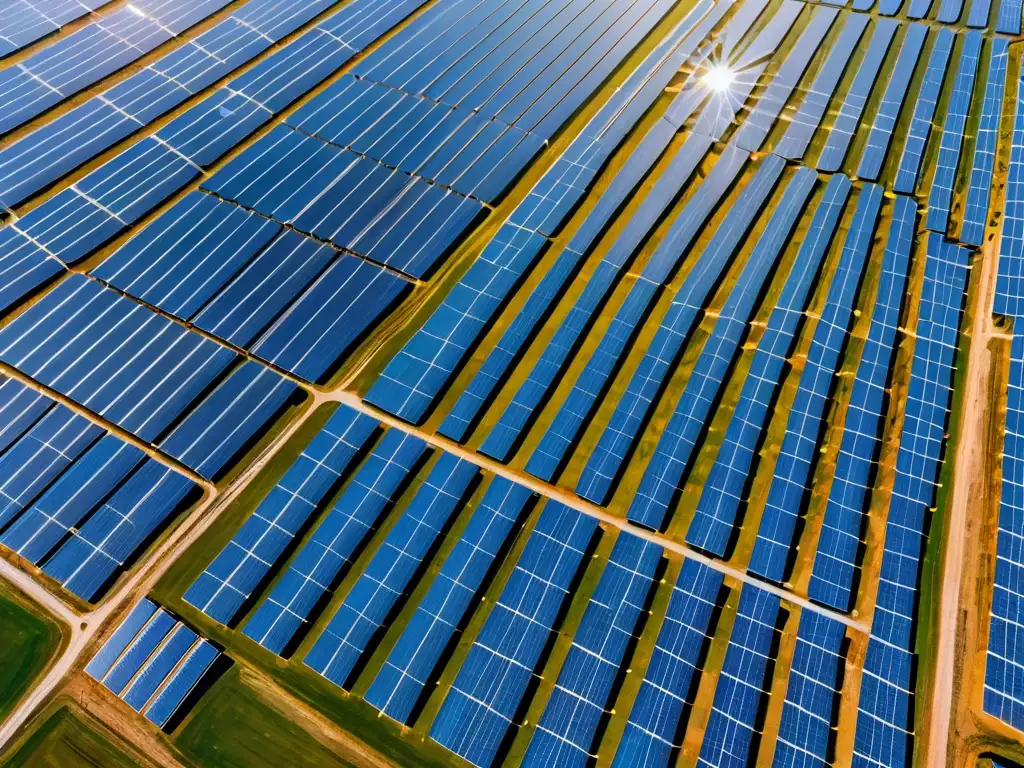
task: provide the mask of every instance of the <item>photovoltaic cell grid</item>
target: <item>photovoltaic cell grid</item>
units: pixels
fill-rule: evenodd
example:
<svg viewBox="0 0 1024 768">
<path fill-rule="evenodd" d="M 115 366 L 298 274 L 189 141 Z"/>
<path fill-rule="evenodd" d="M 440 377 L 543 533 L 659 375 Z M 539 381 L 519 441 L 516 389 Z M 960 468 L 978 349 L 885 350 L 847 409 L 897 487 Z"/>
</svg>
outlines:
<svg viewBox="0 0 1024 768">
<path fill-rule="evenodd" d="M 1024 294 L 1022 283 L 1022 273 L 1024 269 L 1024 74 L 1018 82 L 1016 107 L 1006 188 L 999 254 L 999 267 L 993 313 L 1015 317 L 1020 315 L 1020 301 Z"/>
<path fill-rule="evenodd" d="M 928 238 L 925 270 L 908 395 L 896 464 L 896 475 L 886 523 L 886 533 L 879 584 L 861 690 L 853 765 L 907 765 L 910 759 L 910 697 L 914 689 L 912 674 L 913 629 L 919 583 L 920 560 L 924 552 L 926 517 L 935 501 L 952 393 L 955 358 L 959 340 L 959 328 L 966 292 L 970 252 L 931 233 Z"/>
<path fill-rule="evenodd" d="M 383 437 L 352 479 L 334 505 L 325 515 L 312 535 L 292 559 L 286 572 L 244 625 L 244 634 L 272 652 L 282 655 L 302 627 L 312 622 L 315 609 L 325 596 L 331 593 L 341 573 L 352 561 L 355 552 L 376 528 L 380 519 L 426 450 L 426 443 L 419 438 L 391 429 Z"/>
<path fill-rule="evenodd" d="M 489 483 L 482 499 L 473 512 L 465 530 L 455 545 L 366 694 L 366 701 L 392 719 L 405 724 L 423 695 L 442 653 L 463 621 L 484 581 L 518 525 L 533 495 L 531 491 L 500 477 L 493 477 Z"/>
<path fill-rule="evenodd" d="M 748 474 L 769 415 L 769 409 L 780 383 L 786 360 L 790 355 L 802 317 L 845 206 L 852 186 L 848 178 L 842 175 L 834 175 L 830 180 L 791 268 L 784 287 L 759 343 L 721 446 L 705 482 L 695 513 L 687 532 L 687 542 L 691 545 L 715 553 L 723 553 L 726 549 L 743 496 Z"/>
<path fill-rule="evenodd" d="M 551 696 L 539 721 L 522 764 L 532 766 L 589 766 L 599 724 L 607 712 L 627 649 L 633 640 L 648 597 L 662 552 L 661 547 L 622 531 L 616 541 L 597 587 L 588 604 Z"/>
<path fill-rule="evenodd" d="M 542 511 L 519 560 L 470 650 L 431 727 L 430 737 L 476 766 L 492 766 L 507 731 L 514 725 L 514 717 L 541 655 L 556 627 L 557 619 L 597 529 L 597 520 L 557 502 L 548 502 Z"/>
<path fill-rule="evenodd" d="M 720 600 L 723 584 L 722 574 L 697 561 L 686 559 L 674 586 L 666 614 L 641 686 L 630 712 L 625 732 L 619 743 L 613 764 L 614 768 L 668 767 L 670 757 L 680 744 L 681 721 L 688 702 L 693 680 L 700 675 L 706 646 L 714 629 L 711 622 Z"/>
<path fill-rule="evenodd" d="M 304 663 L 339 686 L 344 686 L 363 655 L 397 603 L 406 594 L 415 575 L 440 538 L 479 472 L 477 466 L 443 452 L 423 484 L 409 504 L 314 645 L 305 656 Z"/>
<path fill-rule="evenodd" d="M 350 465 L 378 429 L 377 421 L 341 405 L 243 524 L 232 539 L 183 595 L 186 601 L 222 624 L 231 624 L 240 610 L 270 573 L 288 546 L 304 528 L 333 488 L 337 487 Z"/>
<path fill-rule="evenodd" d="M 88 601 L 94 600 L 147 539 L 180 508 L 196 487 L 190 480 L 146 456 L 139 450 L 45 396 L 10 378 L 0 379 L 0 415 L 6 425 L 0 433 L 0 532 L 0 544 L 41 568 L 67 590 Z"/>
<path fill-rule="evenodd" d="M 185 700 L 220 656 L 220 651 L 208 641 L 148 599 L 143 597 L 134 607 L 86 667 L 86 672 L 158 727 L 163 728 L 177 712 Z"/>
<path fill-rule="evenodd" d="M 105 5 L 110 0 L 16 0 L 0 13 L 0 56 L 7 56 L 58 30 L 64 25 L 89 13 Z"/>
<path fill-rule="evenodd" d="M 832 275 L 825 304 L 818 319 L 791 408 L 751 557 L 748 570 L 770 581 L 782 583 L 786 577 L 798 519 L 812 481 L 819 440 L 833 382 L 841 362 L 841 357 L 850 329 L 881 206 L 883 191 L 879 185 L 867 184 L 862 187 L 836 272 Z"/>
<path fill-rule="evenodd" d="M 693 449 L 743 334 L 752 305 L 816 183 L 816 174 L 809 169 L 800 169 L 789 182 L 766 229 L 727 300 L 678 401 L 673 414 L 651 458 L 629 510 L 629 519 L 656 530 L 663 529 L 667 520 L 669 503 L 689 465 Z M 769 156 L 774 162 L 765 165 L 737 201 L 733 209 L 682 284 L 593 455 L 601 451 L 603 442 L 609 455 L 598 459 L 594 470 L 610 480 L 617 476 L 672 366 L 697 323 L 705 303 L 712 294 L 733 255 L 740 245 L 778 182 L 784 161 L 776 156 Z"/>
<path fill-rule="evenodd" d="M 870 485 L 881 436 L 887 389 L 895 350 L 896 335 L 908 276 L 916 222 L 917 208 L 912 198 L 896 196 L 882 261 L 882 272 L 868 332 L 852 388 L 844 422 L 839 454 L 834 469 L 808 591 L 810 598 L 837 610 L 847 612 L 852 608 L 854 576 Z"/>
</svg>

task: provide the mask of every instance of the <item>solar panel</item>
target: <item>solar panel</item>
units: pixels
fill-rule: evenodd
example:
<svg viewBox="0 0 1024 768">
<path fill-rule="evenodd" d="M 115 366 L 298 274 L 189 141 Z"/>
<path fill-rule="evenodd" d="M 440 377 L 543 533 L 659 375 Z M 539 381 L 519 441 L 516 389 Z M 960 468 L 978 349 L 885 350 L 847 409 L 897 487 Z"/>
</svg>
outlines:
<svg viewBox="0 0 1024 768">
<path fill-rule="evenodd" d="M 794 161 L 802 158 L 821 120 L 837 86 L 869 21 L 868 17 L 857 14 L 849 14 L 842 30 L 808 90 L 800 107 L 790 121 L 789 127 L 773 151 L 780 156 Z"/>
<path fill-rule="evenodd" d="M 613 768 L 663 768 L 669 765 L 670 756 L 680 745 L 684 711 L 692 703 L 688 700 L 694 681 L 701 673 L 705 648 L 713 631 L 712 619 L 719 603 L 723 584 L 722 574 L 695 560 L 686 559 L 672 591 L 670 601 L 639 691 L 633 705 L 613 762 Z"/>
<path fill-rule="evenodd" d="M 663 551 L 659 546 L 625 532 L 620 532 L 595 590 L 588 604 L 556 683 L 535 730 L 523 761 L 526 766 L 588 766 L 594 747 L 599 725 L 611 702 L 615 684 L 629 645 L 635 638 L 638 623 L 653 585 L 653 579 Z"/>
<path fill-rule="evenodd" d="M 897 195 L 882 263 L 882 271 L 867 338 L 852 388 L 844 422 L 839 455 L 836 462 L 808 589 L 809 597 L 844 613 L 852 608 L 854 576 L 869 488 L 880 440 L 886 402 L 885 394 L 895 351 L 896 334 L 905 292 L 915 231 L 917 209 L 913 199 Z"/>
<path fill-rule="evenodd" d="M 801 614 L 796 639 L 796 646 L 788 677 L 788 682 L 774 755 L 773 765 L 783 768 L 826 768 L 833 763 L 830 758 L 834 737 L 833 733 L 839 697 L 839 689 L 844 662 L 843 646 L 845 630 L 842 624 L 819 613 L 804 609 Z"/>
<path fill-rule="evenodd" d="M 967 26 L 971 28 L 986 28 L 991 6 L 991 0 L 972 0 L 969 11 L 967 22 Z"/>
<path fill-rule="evenodd" d="M 988 71 L 980 121 L 977 127 L 974 154 L 960 236 L 961 242 L 979 247 L 983 241 L 985 227 L 987 226 L 989 205 L 992 188 L 992 176 L 999 130 L 1002 114 L 1003 96 L 1005 89 L 1008 54 L 1008 42 L 1000 38 L 993 38 L 990 43 Z"/>
<path fill-rule="evenodd" d="M 528 503 L 533 496 L 532 492 L 501 477 L 494 477 L 460 537 L 367 692 L 365 700 L 385 715 L 405 725 L 423 695 L 438 662 L 458 627 L 463 625 L 474 599 L 492 568 L 495 560 L 516 528 Z"/>
<path fill-rule="evenodd" d="M 701 184 L 700 193 L 690 199 L 645 265 L 640 279 L 636 280 L 556 415 L 526 464 L 527 471 L 543 480 L 550 480 L 556 473 L 594 407 L 606 383 L 612 376 L 631 339 L 651 308 L 659 290 L 672 276 L 715 207 L 724 197 L 747 163 L 750 155 L 730 144 Z M 781 163 L 766 157 L 758 173 L 757 195 L 766 195 L 781 172 Z M 719 269 L 725 265 L 715 264 Z"/>
<path fill-rule="evenodd" d="M 735 139 L 738 146 L 752 152 L 758 151 L 803 75 L 812 58 L 838 15 L 837 9 L 823 7 L 816 10 L 796 41 L 789 53 L 751 111 L 742 122 Z"/>
<path fill-rule="evenodd" d="M 1021 0 L 1001 0 L 996 23 L 996 32 L 1012 35 L 1020 35 L 1021 31 L 1022 9 L 1022 4 Z"/>
<path fill-rule="evenodd" d="M 101 438 L 77 458 L 6 530 L 0 540 L 0 544 L 17 553 L 34 564 L 39 564 L 62 540 L 73 529 L 78 528 L 89 515 L 145 458 L 142 451 L 109 434 Z"/>
<path fill-rule="evenodd" d="M 759 709 L 772 684 L 767 672 L 772 655 L 780 609 L 780 597 L 746 583 L 742 589 L 734 622 L 697 761 L 698 766 L 729 766 L 746 764 L 750 760 Z"/>
<path fill-rule="evenodd" d="M 124 651 L 100 682 L 119 698 L 146 661 L 172 630 L 177 623 L 174 617 L 160 608 L 149 621 L 130 642 Z"/>
<path fill-rule="evenodd" d="M 813 191 L 817 176 L 811 169 L 799 169 L 787 185 L 751 255 L 719 313 L 714 329 L 705 343 L 652 456 L 628 513 L 630 519 L 653 529 L 663 529 L 667 516 L 667 498 L 681 479 L 718 389 L 724 382 L 764 284 Z M 768 201 L 781 174 L 783 160 L 770 155 L 774 163 L 766 164 L 740 197 L 683 282 L 591 456 L 576 489 L 585 497 L 599 503 L 606 500 L 671 372 L 700 317 L 701 309 L 718 285 L 728 263 L 747 238 L 750 228 Z"/>
<path fill-rule="evenodd" d="M 193 495 L 197 487 L 191 480 L 152 459 L 147 459 L 103 505 L 95 510 L 81 528 L 76 528 L 52 557 L 43 566 L 43 571 L 67 590 L 87 601 L 95 601 L 159 528 Z"/>
<path fill-rule="evenodd" d="M 689 179 L 703 157 L 707 143 L 697 138 L 692 149 L 688 140 L 676 156 L 671 168 L 666 170 L 599 264 L 592 270 L 581 293 L 551 339 L 538 356 L 526 380 L 519 388 L 501 416 L 491 428 L 480 449 L 485 454 L 504 461 L 508 459 L 523 432 L 529 427 L 538 408 L 548 393 L 556 384 L 580 342 L 590 329 L 591 324 L 630 265 L 634 255 Z M 647 264 L 642 272 L 646 277 L 651 270 Z M 589 242 L 576 257 L 581 260 Z"/>
<path fill-rule="evenodd" d="M 928 198 L 927 228 L 933 231 L 945 233 L 948 229 L 949 211 L 953 188 L 956 180 L 964 131 L 971 106 L 976 72 L 983 38 L 981 32 L 969 31 L 963 37 L 964 42 L 960 55 L 958 68 L 943 129 L 935 171 Z"/>
<path fill-rule="evenodd" d="M 85 671 L 96 680 L 102 680 L 136 635 L 147 624 L 157 611 L 157 605 L 146 598 L 142 598 L 131 610 L 127 616 L 86 666 Z"/>
<path fill-rule="evenodd" d="M 162 646 L 150 657 L 129 686 L 124 692 L 123 700 L 137 712 L 142 710 L 170 673 L 190 651 L 198 638 L 196 633 L 182 624 L 178 624 L 172 631 Z"/>
<path fill-rule="evenodd" d="M 419 438 L 390 429 L 384 436 L 307 541 L 292 559 L 287 570 L 243 627 L 243 634 L 279 656 L 287 648 L 300 628 L 313 620 L 312 613 L 324 596 L 332 591 L 342 571 L 350 564 L 356 550 L 374 531 L 380 518 L 426 450 L 426 444 Z"/>
<path fill-rule="evenodd" d="M 884 163 L 891 139 L 892 133 L 899 120 L 905 98 L 919 57 L 928 33 L 928 27 L 919 23 L 910 23 L 907 28 L 895 66 L 874 119 L 856 172 L 857 176 L 869 181 L 876 181 Z"/>
<path fill-rule="evenodd" d="M 443 452 L 428 476 L 352 588 L 343 603 L 305 657 L 304 664 L 340 686 L 344 686 L 397 603 L 408 593 L 412 580 L 440 538 L 479 471 L 475 465 Z"/>
<path fill-rule="evenodd" d="M 205 673 L 219 656 L 220 652 L 205 639 L 200 638 L 183 661 L 166 680 L 164 686 L 152 699 L 144 712 L 145 717 L 158 727 L 163 728 L 174 715 Z"/>
<path fill-rule="evenodd" d="M 945 77 L 949 59 L 956 36 L 949 28 L 941 28 L 934 43 L 911 121 L 893 188 L 896 193 L 912 193 L 915 187 L 921 160 L 930 132 L 936 106 L 940 96 Z"/>
<path fill-rule="evenodd" d="M 748 570 L 770 581 L 781 583 L 785 580 L 798 518 L 810 488 L 820 438 L 833 383 L 850 330 L 882 203 L 883 189 L 876 185 L 863 185 L 836 271 L 831 279 L 825 304 L 818 319 L 787 423 L 749 565 Z"/>
<path fill-rule="evenodd" d="M 1009 169 L 1007 177 L 1004 210 L 999 251 L 999 267 L 993 313 L 1017 317 L 1020 298 L 1024 293 L 1021 289 L 1022 264 L 1024 264 L 1024 73 L 1022 73 L 1017 90 L 1017 104 L 1011 141 Z"/>
<path fill-rule="evenodd" d="M 790 355 L 802 316 L 851 189 L 851 182 L 839 173 L 830 179 L 785 282 L 785 286 L 771 314 L 742 387 L 740 397 L 729 423 L 721 446 L 707 478 L 687 533 L 687 540 L 691 545 L 713 551 L 722 548 L 730 536 L 747 480 L 747 476 L 767 421 L 769 408 L 782 376 L 786 358 Z"/>
<path fill-rule="evenodd" d="M 229 624 L 236 618 L 241 607 L 255 592 L 279 560 L 287 547 L 301 531 L 331 491 L 345 475 L 349 466 L 380 425 L 374 420 L 342 404 L 246 520 L 231 540 L 184 594 L 184 600 L 220 623 Z"/>
<path fill-rule="evenodd" d="M 35 3 L 23 2 L 15 2 L 0 11 L 0 56 L 7 56 L 58 30 L 64 25 L 87 14 L 105 4 L 109 0 L 35 0 Z"/>
<path fill-rule="evenodd" d="M 494 763 L 505 734 L 511 725 L 543 651 L 556 627 L 563 604 L 570 596 L 570 589 L 597 529 L 596 519 L 557 502 L 547 502 L 511 575 L 487 618 L 443 702 L 430 730 L 431 738 L 476 766 L 488 766 Z"/>
<path fill-rule="evenodd" d="M 53 400 L 14 379 L 0 376 L 0 451 L 5 451 L 56 404 Z"/>
</svg>

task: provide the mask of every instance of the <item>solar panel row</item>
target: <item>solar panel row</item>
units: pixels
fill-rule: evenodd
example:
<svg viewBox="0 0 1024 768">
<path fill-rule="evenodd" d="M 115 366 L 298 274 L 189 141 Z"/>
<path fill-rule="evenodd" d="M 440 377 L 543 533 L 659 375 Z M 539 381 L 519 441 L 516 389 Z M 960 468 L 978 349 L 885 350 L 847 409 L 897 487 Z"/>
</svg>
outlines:
<svg viewBox="0 0 1024 768">
<path fill-rule="evenodd" d="M 234 11 L 232 15 L 108 89 L 66 112 L 0 151 L 0 203 L 13 207 L 162 115 L 170 111 L 215 82 L 257 56 L 330 5 L 330 0 L 299 2 L 292 0 L 251 0 Z"/>
<path fill-rule="evenodd" d="M 833 384 L 849 334 L 860 288 L 868 261 L 882 202 L 883 190 L 879 185 L 866 184 L 861 189 L 857 205 L 836 270 L 831 280 L 825 304 L 818 319 L 791 408 L 751 557 L 748 570 L 770 581 L 781 583 L 786 579 L 798 521 L 811 486 L 820 437 Z"/>
<path fill-rule="evenodd" d="M 996 31 L 1000 33 L 1016 36 L 1021 34 L 1022 12 L 1022 0 L 1001 0 L 996 25 Z"/>
<path fill-rule="evenodd" d="M 0 56 L 7 56 L 57 31 L 66 24 L 84 16 L 106 4 L 109 0 L 18 0 L 0 12 Z"/>
<path fill-rule="evenodd" d="M 1008 41 L 1001 38 L 993 38 L 990 43 L 987 78 L 980 121 L 976 129 L 973 159 L 960 236 L 961 241 L 969 245 L 979 246 L 983 243 L 984 230 L 987 225 L 989 205 L 992 189 L 992 179 L 1006 80 L 1006 72 L 1008 57 Z"/>
<path fill-rule="evenodd" d="M 597 520 L 557 502 L 548 502 L 542 511 L 521 555 L 450 688 L 430 730 L 430 737 L 476 766 L 491 766 L 514 719 L 540 658 L 556 627 L 562 608 L 597 530 Z"/>
<path fill-rule="evenodd" d="M 684 712 L 691 703 L 688 699 L 695 679 L 699 677 L 707 645 L 714 630 L 712 619 L 721 600 L 723 581 L 722 574 L 695 560 L 686 559 L 672 591 L 670 601 L 639 691 L 633 705 L 613 762 L 614 768 L 663 768 L 669 765 L 670 756 L 680 746 L 685 725 Z"/>
<path fill-rule="evenodd" d="M 222 624 L 232 624 L 241 609 L 266 579 L 289 545 L 308 523 L 323 502 L 346 474 L 348 467 L 378 429 L 377 421 L 341 405 L 243 524 L 231 540 L 183 595 L 186 601 Z"/>
<path fill-rule="evenodd" d="M 420 422 L 523 274 L 530 268 L 548 242 L 546 234 L 558 229 L 607 158 L 653 102 L 679 66 L 732 3 L 717 5 L 704 22 L 698 24 L 708 7 L 699 5 L 672 33 L 673 47 L 670 55 L 660 47 L 647 56 L 623 86 L 616 92 L 512 213 L 467 272 L 434 313 L 387 366 L 366 396 L 367 401 L 410 422 Z M 558 200 L 556 206 L 548 204 L 552 197 Z"/>
<path fill-rule="evenodd" d="M 165 726 L 220 655 L 220 651 L 205 639 L 148 599 L 143 597 L 134 607 L 86 667 L 87 673 L 160 728 Z"/>
<path fill-rule="evenodd" d="M 983 41 L 982 32 L 970 31 L 964 35 L 960 58 L 941 138 L 935 172 L 929 192 L 926 225 L 929 230 L 944 233 L 948 230 L 949 212 L 953 190 L 957 176 L 964 133 L 972 102 L 976 71 Z"/>
<path fill-rule="evenodd" d="M 1019 308 L 1024 292 L 1022 284 L 1024 273 L 1024 72 L 1018 82 L 1016 111 L 1011 139 L 1010 160 L 1007 178 L 999 254 L 999 265 L 993 313 L 1015 317 L 1021 314 Z"/>
<path fill-rule="evenodd" d="M 759 343 L 719 451 L 708 475 L 687 533 L 687 541 L 693 546 L 711 551 L 724 551 L 732 530 L 747 483 L 747 477 L 767 422 L 770 408 L 781 380 L 786 360 L 791 353 L 800 323 L 852 186 L 847 177 L 838 173 L 830 179 L 820 202 Z"/>
<path fill-rule="evenodd" d="M 366 701 L 389 717 L 403 724 L 407 724 L 430 681 L 440 658 L 459 627 L 463 626 L 473 601 L 523 517 L 523 513 L 533 496 L 531 491 L 500 477 L 493 477 L 468 523 L 366 694 Z"/>
<path fill-rule="evenodd" d="M 332 508 L 328 510 L 312 535 L 293 557 L 286 571 L 245 624 L 243 630 L 245 635 L 276 654 L 282 655 L 293 642 L 298 632 L 315 619 L 314 613 L 327 595 L 332 592 L 342 572 L 353 561 L 355 552 L 370 535 L 426 450 L 426 443 L 419 438 L 391 429 L 383 437 L 346 487 Z"/>
<path fill-rule="evenodd" d="M 671 278 L 706 222 L 749 162 L 749 154 L 730 144 L 703 181 L 699 190 L 677 217 L 633 284 L 608 327 L 527 463 L 526 471 L 542 479 L 551 480 L 559 470 L 583 427 L 591 415 L 607 383 L 613 376 L 630 343 L 652 308 L 662 288 Z M 755 204 L 760 196 L 766 196 L 781 173 L 781 164 L 767 157 L 759 169 L 752 194 Z M 720 270 L 725 264 L 713 264 Z"/>
<path fill-rule="evenodd" d="M 913 627 L 927 519 L 936 495 L 952 395 L 955 358 L 959 339 L 959 327 L 966 291 L 970 251 L 944 241 L 940 235 L 929 233 L 913 361 L 896 464 L 896 474 L 886 524 L 886 532 L 877 597 L 862 684 L 854 751 L 854 766 L 884 764 L 900 768 L 911 760 L 911 715 Z"/>
<path fill-rule="evenodd" d="M 888 385 L 895 351 L 896 335 L 905 293 L 916 224 L 917 207 L 912 198 L 897 196 L 894 204 L 876 300 L 846 412 L 839 452 L 834 469 L 807 594 L 818 602 L 844 612 L 852 608 L 854 580 L 864 517 L 880 440 Z"/>
<path fill-rule="evenodd" d="M 509 458 L 524 431 L 528 428 L 548 393 L 557 383 L 591 325 L 632 263 L 633 257 L 685 185 L 704 156 L 710 142 L 697 136 L 688 138 L 664 173 L 599 263 L 592 268 L 581 293 L 543 350 L 537 357 L 526 379 L 488 433 L 481 447 L 483 453 L 503 461 Z M 650 269 L 649 263 L 642 272 L 646 276 Z"/>
<path fill-rule="evenodd" d="M 865 145 L 862 152 L 856 175 L 866 180 L 876 181 L 883 166 L 891 140 L 893 131 L 898 123 L 908 89 L 928 32 L 928 27 L 919 23 L 910 23 L 907 28 L 895 66 L 874 119 Z"/>
<path fill-rule="evenodd" d="M 128 65 L 224 7 L 230 0 L 139 0 L 130 8 L 122 8 L 83 27 L 26 58 L 15 66 L 0 70 L 0 133 L 5 133 L 23 124 L 58 103 Z"/>
<path fill-rule="evenodd" d="M 660 439 L 629 510 L 629 519 L 656 530 L 664 527 L 668 514 L 668 501 L 685 472 L 693 448 L 741 340 L 765 280 L 779 256 L 814 187 L 817 177 L 809 168 L 795 173 L 774 208 L 774 213 L 726 301 Z M 580 480 L 580 493 L 589 499 L 605 501 L 640 434 L 704 308 L 731 259 L 743 243 L 778 182 L 784 161 L 771 155 L 742 194 L 685 279 L 590 458 Z"/>
<path fill-rule="evenodd" d="M 956 36 L 949 28 L 944 27 L 939 30 L 933 46 L 914 110 L 893 186 L 894 192 L 909 194 L 915 189 L 921 161 L 931 128 L 936 106 L 940 97 L 950 56 Z M 961 57 L 965 54 L 970 55 L 964 50 Z"/>
<path fill-rule="evenodd" d="M 442 535 L 479 472 L 477 466 L 443 452 L 422 485 L 346 597 L 343 603 L 305 657 L 304 663 L 339 686 L 346 686 L 346 682 L 399 600 L 406 595 L 414 577 Z"/>
<path fill-rule="evenodd" d="M 599 726 L 610 706 L 616 681 L 630 645 L 635 639 L 638 623 L 645 608 L 662 553 L 661 547 L 622 531 L 618 536 L 595 592 L 588 603 L 568 655 L 563 663 L 556 683 L 535 730 L 522 765 L 543 767 L 556 765 L 585 767 L 590 763 Z"/>
</svg>

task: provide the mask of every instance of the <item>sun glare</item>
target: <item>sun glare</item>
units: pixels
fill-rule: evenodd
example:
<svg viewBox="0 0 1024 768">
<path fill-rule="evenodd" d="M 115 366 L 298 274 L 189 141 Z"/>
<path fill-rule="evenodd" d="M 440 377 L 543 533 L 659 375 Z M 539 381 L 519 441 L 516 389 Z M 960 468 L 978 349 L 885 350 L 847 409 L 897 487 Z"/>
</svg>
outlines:
<svg viewBox="0 0 1024 768">
<path fill-rule="evenodd" d="M 725 91 L 731 86 L 735 79 L 735 72 L 727 66 L 723 65 L 715 65 L 707 71 L 702 80 L 710 89 L 718 91 Z"/>
</svg>

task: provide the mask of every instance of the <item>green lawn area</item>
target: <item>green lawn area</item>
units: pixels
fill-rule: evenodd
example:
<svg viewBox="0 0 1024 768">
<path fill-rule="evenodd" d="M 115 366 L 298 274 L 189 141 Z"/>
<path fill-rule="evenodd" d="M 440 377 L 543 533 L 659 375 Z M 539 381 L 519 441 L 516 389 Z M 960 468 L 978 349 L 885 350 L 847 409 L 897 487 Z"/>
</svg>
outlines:
<svg viewBox="0 0 1024 768">
<path fill-rule="evenodd" d="M 285 715 L 260 698 L 256 691 L 242 681 L 237 664 L 224 675 L 200 701 L 174 738 L 177 748 L 198 765 L 211 768 L 249 768 L 253 766 L 286 766 L 290 768 L 344 768 L 352 765 L 335 754 Z"/>
<path fill-rule="evenodd" d="M 0 687 L 0 722 L 7 716 L 35 680 L 48 665 L 61 644 L 62 634 L 59 625 L 44 616 L 42 610 L 33 606 L 4 587 L 0 587 Z"/>
<path fill-rule="evenodd" d="M 143 764 L 137 757 L 127 753 L 122 749 L 123 743 L 92 718 L 81 714 L 74 705 L 64 705 L 55 711 L 3 764 L 4 768 L 13 768 L 24 766 L 34 768 L 135 768 Z"/>
</svg>

